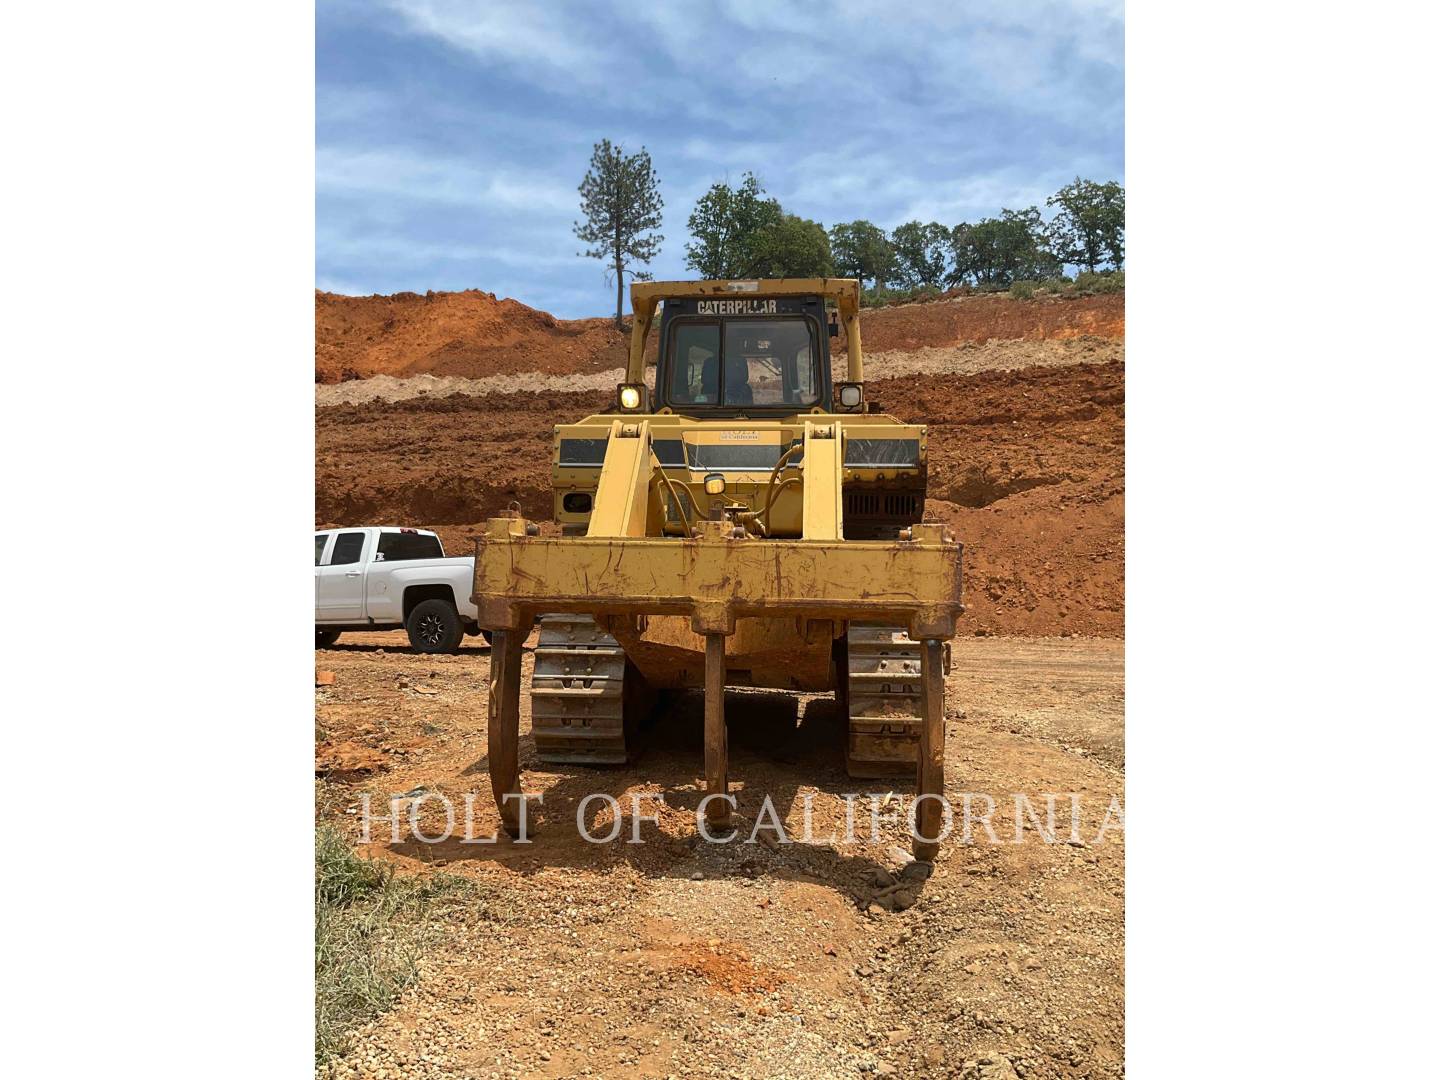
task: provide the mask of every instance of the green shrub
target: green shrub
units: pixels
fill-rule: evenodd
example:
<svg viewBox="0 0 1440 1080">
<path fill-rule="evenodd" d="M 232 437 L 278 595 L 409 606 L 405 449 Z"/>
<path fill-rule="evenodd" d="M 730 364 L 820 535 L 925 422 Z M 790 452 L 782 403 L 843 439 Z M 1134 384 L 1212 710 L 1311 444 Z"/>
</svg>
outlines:
<svg viewBox="0 0 1440 1080">
<path fill-rule="evenodd" d="M 1097 272 L 1081 271 L 1075 278 L 1075 292 L 1084 295 L 1117 293 L 1124 291 L 1124 271 L 1101 271 Z"/>
<path fill-rule="evenodd" d="M 1074 280 L 1063 276 L 1032 280 L 1018 280 L 1010 284 L 987 283 L 965 284 L 949 291 L 948 295 L 986 295 L 1004 293 L 1015 299 L 1028 299 L 1038 296 L 1057 296 L 1071 298 L 1124 291 L 1124 274 L 1120 271 L 1081 271 Z M 930 286 L 911 288 L 895 288 L 882 286 L 862 289 L 861 306 L 872 308 L 936 298 L 947 295 L 946 291 Z"/>
<path fill-rule="evenodd" d="M 942 290 L 933 286 L 924 285 L 912 288 L 892 288 L 884 286 L 874 287 L 862 290 L 861 302 L 863 307 L 877 307 L 920 300 L 933 299 L 942 295 Z"/>
</svg>

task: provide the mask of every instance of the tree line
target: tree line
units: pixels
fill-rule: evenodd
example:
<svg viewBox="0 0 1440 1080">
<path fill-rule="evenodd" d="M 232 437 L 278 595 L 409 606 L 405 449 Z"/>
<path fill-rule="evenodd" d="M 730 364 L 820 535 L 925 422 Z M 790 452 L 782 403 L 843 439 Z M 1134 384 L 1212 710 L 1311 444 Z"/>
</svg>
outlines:
<svg viewBox="0 0 1440 1080">
<path fill-rule="evenodd" d="M 1124 189 L 1116 180 L 1102 183 L 1077 177 L 1046 200 L 1049 218 L 1036 205 L 1019 210 L 1001 209 L 999 216 L 950 226 L 937 222 L 908 221 L 888 232 L 867 220 L 838 223 L 829 227 L 788 211 L 747 171 L 737 185 L 716 182 L 697 202 L 688 220 L 690 239 L 685 245 L 686 266 L 700 277 L 714 279 L 841 276 L 872 283 L 875 288 L 930 289 L 965 286 L 1004 288 L 1019 282 L 1041 282 L 1061 279 L 1067 266 L 1090 272 L 1124 269 Z M 584 221 L 575 223 L 576 235 L 592 246 L 582 254 L 602 259 L 615 277 L 617 289 L 616 325 L 621 325 L 624 275 L 645 281 L 651 275 L 636 268 L 658 254 L 661 200 L 657 175 L 644 148 L 632 156 L 602 139 L 580 188 Z"/>
</svg>

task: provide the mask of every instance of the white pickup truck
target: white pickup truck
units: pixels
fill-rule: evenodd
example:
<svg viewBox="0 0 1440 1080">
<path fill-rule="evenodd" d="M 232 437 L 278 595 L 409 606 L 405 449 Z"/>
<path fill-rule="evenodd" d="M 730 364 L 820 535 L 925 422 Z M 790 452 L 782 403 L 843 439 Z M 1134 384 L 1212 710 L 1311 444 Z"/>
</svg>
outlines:
<svg viewBox="0 0 1440 1080">
<path fill-rule="evenodd" d="M 353 527 L 315 532 L 315 614 L 317 647 L 332 646 L 343 632 L 406 629 L 413 649 L 423 653 L 455 652 L 464 634 L 483 634 L 477 623 L 477 610 L 472 601 L 474 557 L 446 557 L 439 537 L 433 531 L 396 527 Z"/>
</svg>

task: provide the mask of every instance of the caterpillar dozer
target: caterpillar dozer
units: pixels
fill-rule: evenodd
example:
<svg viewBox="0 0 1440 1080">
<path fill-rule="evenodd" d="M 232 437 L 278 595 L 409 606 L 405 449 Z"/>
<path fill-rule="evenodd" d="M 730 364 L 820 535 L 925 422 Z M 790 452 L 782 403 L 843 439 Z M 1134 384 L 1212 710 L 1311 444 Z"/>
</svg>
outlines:
<svg viewBox="0 0 1440 1080">
<path fill-rule="evenodd" d="M 872 410 L 865 391 L 857 280 L 834 278 L 634 283 L 633 323 L 626 376 L 609 411 L 555 429 L 552 474 L 557 537 L 515 512 L 490 520 L 477 542 L 473 599 L 492 638 L 489 734 L 490 781 L 505 829 L 516 834 L 519 724 L 522 643 L 540 623 L 530 695 L 535 746 L 545 762 L 593 765 L 625 763 L 657 689 L 703 688 L 707 823 L 718 830 L 731 820 L 724 694 L 726 685 L 834 693 L 848 724 L 844 759 L 854 777 L 913 775 L 917 786 L 915 858 L 934 859 L 940 819 L 943 792 L 944 670 L 961 605 L 960 546 L 939 524 L 923 522 L 927 429 Z M 832 378 L 830 343 L 844 322 L 847 348 L 844 378 Z M 646 345 L 660 310 L 653 386 L 646 379 Z"/>
</svg>

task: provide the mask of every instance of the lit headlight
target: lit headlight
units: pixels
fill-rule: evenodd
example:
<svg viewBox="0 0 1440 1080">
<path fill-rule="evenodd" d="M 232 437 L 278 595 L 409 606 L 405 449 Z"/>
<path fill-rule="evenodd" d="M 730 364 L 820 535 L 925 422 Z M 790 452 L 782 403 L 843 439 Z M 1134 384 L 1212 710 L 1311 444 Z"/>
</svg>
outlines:
<svg viewBox="0 0 1440 1080">
<path fill-rule="evenodd" d="M 643 387 L 633 384 L 623 384 L 619 387 L 618 396 L 619 407 L 622 412 L 632 412 L 640 410 L 644 401 Z"/>
</svg>

